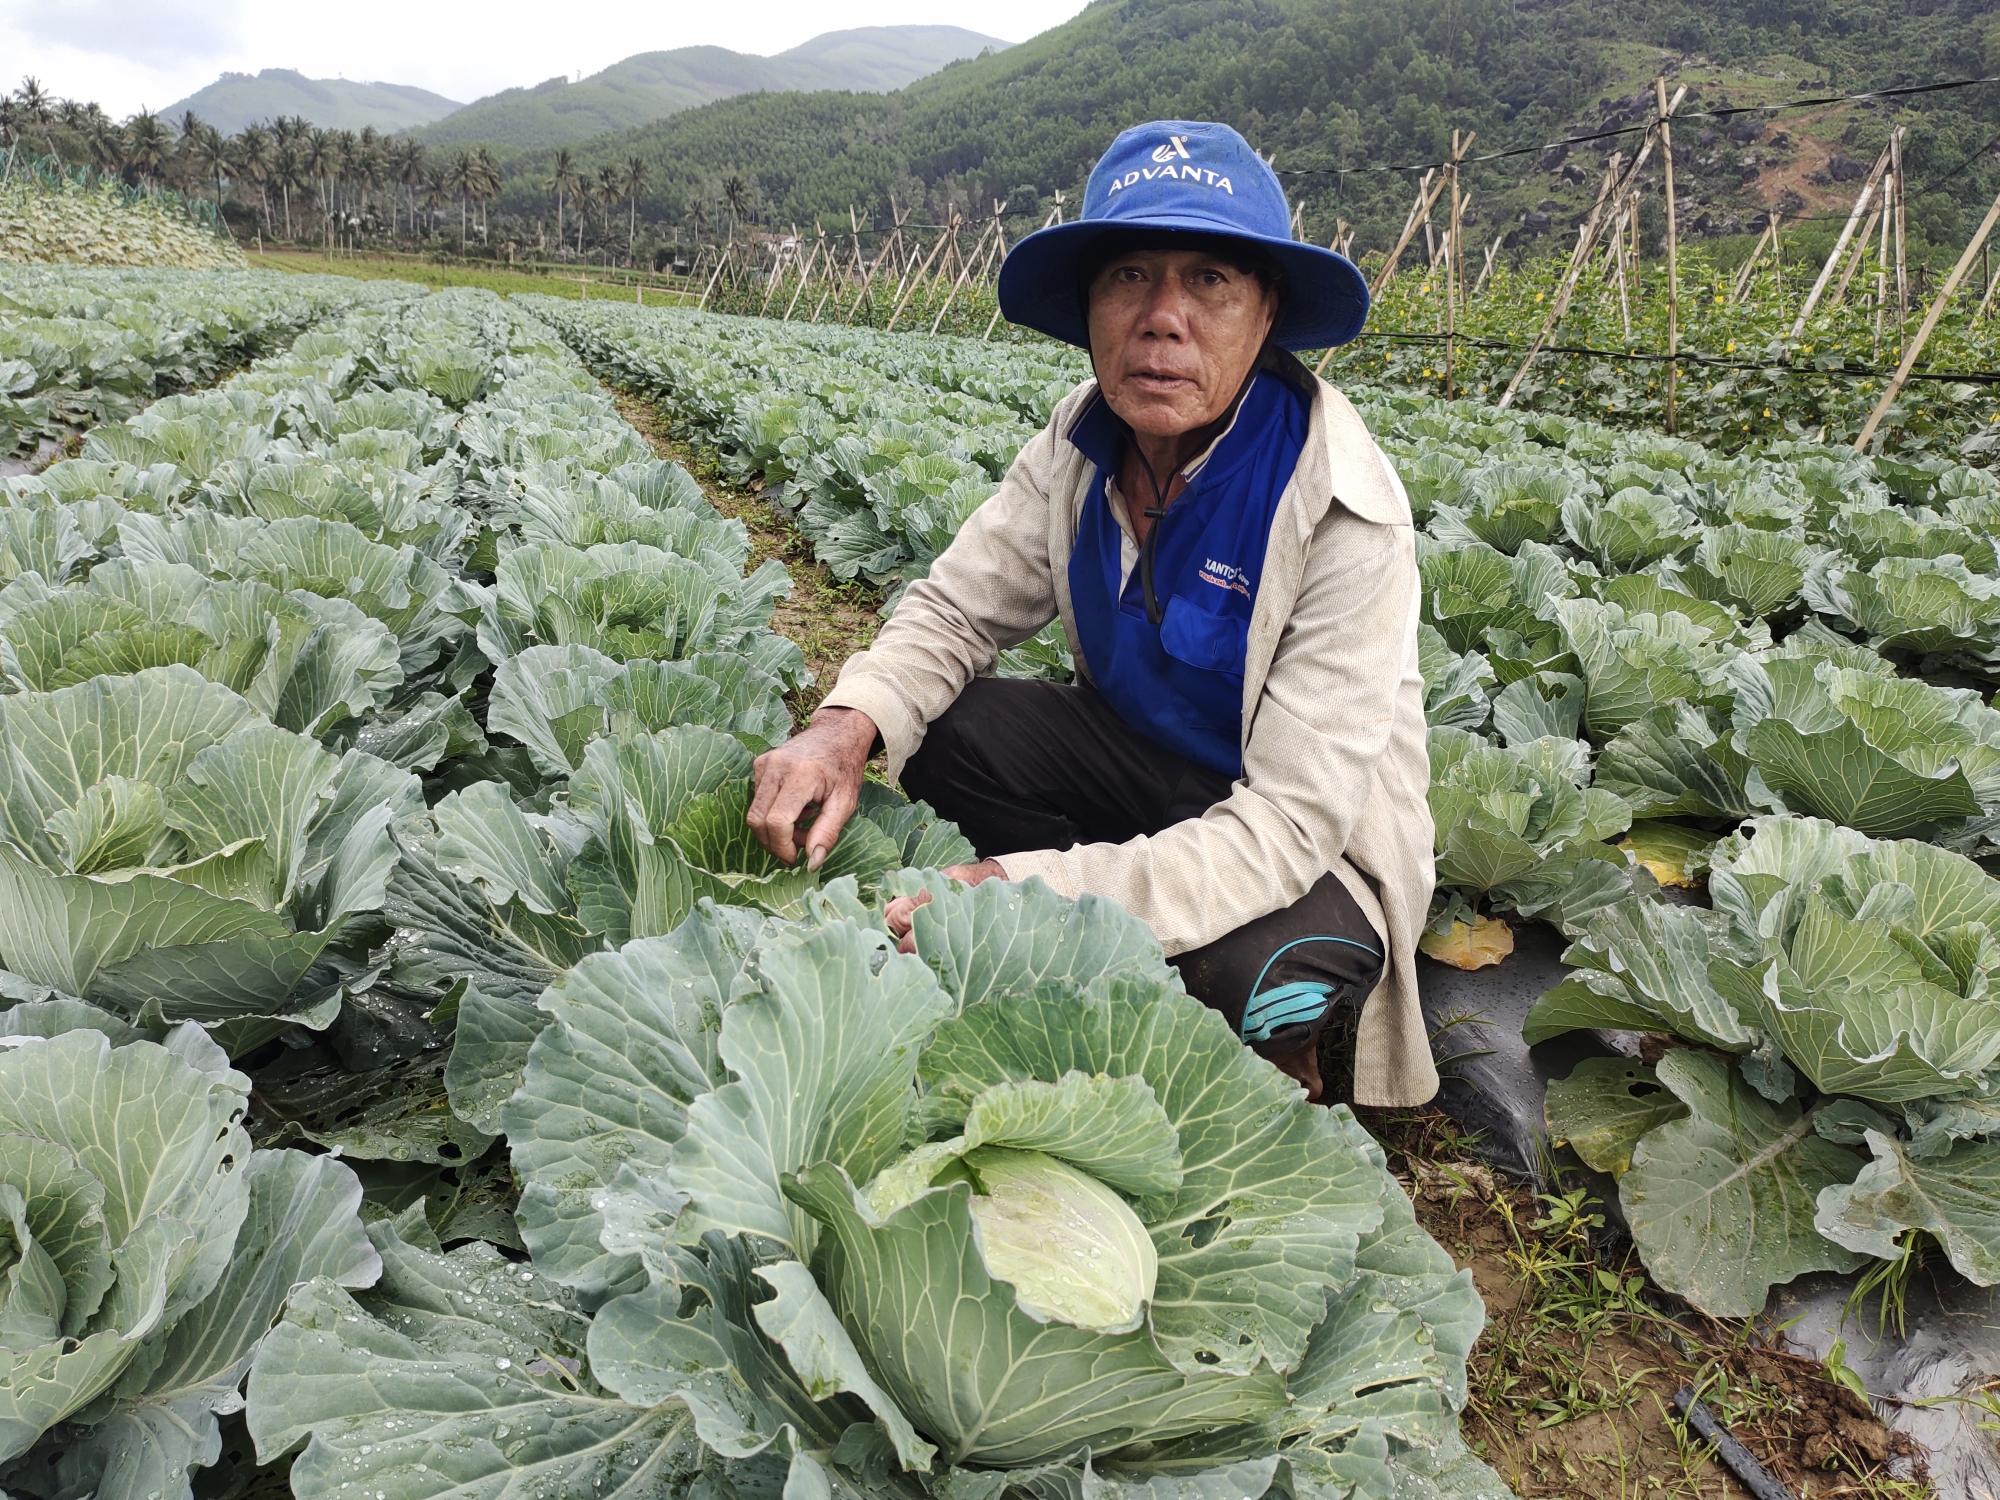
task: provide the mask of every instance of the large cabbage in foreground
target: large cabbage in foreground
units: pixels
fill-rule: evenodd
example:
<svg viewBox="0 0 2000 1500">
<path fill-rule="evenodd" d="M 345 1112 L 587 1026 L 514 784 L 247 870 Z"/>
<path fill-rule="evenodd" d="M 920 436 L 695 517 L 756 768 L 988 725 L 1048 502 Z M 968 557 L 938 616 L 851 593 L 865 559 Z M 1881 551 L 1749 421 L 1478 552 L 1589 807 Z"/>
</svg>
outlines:
<svg viewBox="0 0 2000 1500">
<path fill-rule="evenodd" d="M 1457 1439 L 1466 1357 L 1484 1316 L 1470 1281 L 1420 1229 L 1373 1141 L 1344 1108 L 1318 1109 L 1181 988 L 1144 928 L 1107 903 L 1066 904 L 1035 883 L 938 894 L 917 916 L 917 957 L 899 955 L 844 881 L 803 899 L 796 920 L 703 903 L 677 930 L 583 959 L 542 997 L 547 1020 L 502 1119 L 524 1189 L 519 1219 L 531 1269 L 477 1244 L 446 1254 L 375 1225 L 386 1269 L 378 1287 L 354 1294 L 324 1279 L 301 1288 L 252 1372 L 249 1423 L 264 1459 L 311 1438 L 291 1474 L 300 1497 L 677 1493 L 692 1484 L 811 1500 L 863 1491 L 992 1500 L 1011 1484 L 1034 1496 L 1331 1497 L 1506 1493 Z"/>
<path fill-rule="evenodd" d="M 351 1171 L 333 1158 L 287 1150 L 253 1151 L 241 1124 L 251 1084 L 195 1025 L 116 1047 L 98 1024 L 118 1031 L 118 1022 L 71 1001 L 49 1001 L 12 1009 L 8 1050 L 0 1053 L 0 1481 L 14 1494 L 125 1500 L 186 1496 L 190 1470 L 217 1462 L 221 1445 L 217 1415 L 241 1408 L 240 1388 L 252 1354 L 296 1282 L 318 1276 L 329 1286 L 372 1282 L 380 1266 L 356 1215 L 362 1189 Z M 83 1026 L 45 1039 L 23 1031 Z"/>
</svg>

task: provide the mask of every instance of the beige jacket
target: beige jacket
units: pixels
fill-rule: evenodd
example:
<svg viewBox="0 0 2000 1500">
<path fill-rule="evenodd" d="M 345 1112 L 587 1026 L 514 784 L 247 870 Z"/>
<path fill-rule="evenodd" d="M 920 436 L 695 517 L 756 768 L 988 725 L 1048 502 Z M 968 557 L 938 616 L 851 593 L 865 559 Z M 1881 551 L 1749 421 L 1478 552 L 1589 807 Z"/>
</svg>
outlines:
<svg viewBox="0 0 2000 1500">
<path fill-rule="evenodd" d="M 1434 886 L 1424 694 L 1416 649 L 1419 591 L 1412 519 L 1400 482 L 1345 396 L 1317 380 L 1307 443 L 1275 515 L 1253 612 L 1244 674 L 1242 776 L 1228 797 L 1201 816 L 1126 842 L 1000 855 L 1011 878 L 1039 876 L 1061 894 L 1109 896 L 1146 922 L 1170 956 L 1196 948 L 1298 899 L 1326 872 L 1335 871 L 1388 944 L 1384 977 L 1362 1011 L 1355 1071 L 1355 1103 L 1402 1107 L 1430 1100 L 1439 1084 L 1419 1006 L 1413 955 Z M 893 780 L 971 677 L 992 672 L 998 652 L 1021 642 L 1059 615 L 1074 647 L 1077 636 L 1068 585 L 1068 562 L 1095 467 L 1064 437 L 1096 390 L 1089 381 L 1059 403 L 1048 426 L 1024 447 L 997 492 L 975 511 L 925 579 L 911 584 L 872 648 L 848 660 L 826 704 L 863 710 L 879 728 Z"/>
</svg>

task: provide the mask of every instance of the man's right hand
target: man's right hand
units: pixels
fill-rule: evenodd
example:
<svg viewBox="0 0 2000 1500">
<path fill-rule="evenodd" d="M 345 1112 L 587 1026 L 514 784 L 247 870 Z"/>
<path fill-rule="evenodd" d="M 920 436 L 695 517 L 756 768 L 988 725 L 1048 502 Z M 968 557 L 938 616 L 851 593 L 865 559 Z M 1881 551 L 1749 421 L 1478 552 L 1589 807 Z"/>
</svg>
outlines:
<svg viewBox="0 0 2000 1500">
<path fill-rule="evenodd" d="M 821 708 L 803 733 L 757 758 L 753 765 L 754 795 L 746 820 L 753 834 L 767 851 L 788 866 L 795 864 L 802 843 L 807 852 L 807 868 L 818 870 L 856 809 L 866 765 L 878 734 L 876 724 L 857 709 Z M 801 839 L 800 824 L 812 813 L 810 826 Z"/>
</svg>

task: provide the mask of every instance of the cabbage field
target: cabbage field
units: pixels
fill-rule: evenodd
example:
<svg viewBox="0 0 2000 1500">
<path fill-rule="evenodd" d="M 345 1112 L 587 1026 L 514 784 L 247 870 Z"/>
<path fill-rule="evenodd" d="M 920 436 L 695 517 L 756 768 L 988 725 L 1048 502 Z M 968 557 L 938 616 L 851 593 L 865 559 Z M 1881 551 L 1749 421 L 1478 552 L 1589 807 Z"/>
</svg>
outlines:
<svg viewBox="0 0 2000 1500">
<path fill-rule="evenodd" d="M 1618 1180 L 1619 1203 L 1652 1278 L 1714 1315 L 1757 1312 L 1773 1286 L 1807 1271 L 1906 1261 L 1930 1242 L 1979 1285 L 2000 1275 L 2000 1015 L 1987 990 L 2000 968 L 2000 712 L 1988 705 L 2000 676 L 2000 484 L 1990 471 L 1932 457 L 1884 458 L 1791 439 L 1732 454 L 1656 434 L 1359 389 L 1353 394 L 1406 481 L 1419 522 L 1439 893 L 1428 947 L 1459 959 L 1494 939 L 1497 916 L 1547 920 L 1568 936 L 1573 977 L 1543 997 L 1527 1019 L 1530 1042 L 1582 1028 L 1644 1033 L 1678 1042 L 1655 1066 L 1624 1058 L 1587 1062 L 1549 1092 L 1552 1133 Z M 763 480 L 834 572 L 889 584 L 921 573 L 1083 366 L 1075 354 L 546 301 L 535 306 L 604 375 L 647 391 L 738 474 Z M 1062 642 L 1048 638 L 1015 655 L 1014 670 L 1063 671 Z"/>
<path fill-rule="evenodd" d="M 1484 1309 L 1351 1111 L 1312 1107 L 1183 991 L 1144 927 L 1109 903 L 998 883 L 954 892 L 934 872 L 972 853 L 955 828 L 877 784 L 820 872 L 778 866 L 745 832 L 751 758 L 790 734 L 807 660 L 771 622 L 793 579 L 624 418 L 599 380 L 637 392 L 735 484 L 762 490 L 835 577 L 895 594 L 927 568 L 1086 366 L 1072 351 L 316 277 L 22 269 L 0 273 L 0 322 L 27 445 L 60 431 L 75 455 L 0 484 L 0 1350 L 0 1489 L 54 1500 L 181 1495 L 238 1447 L 305 1496 L 897 1494 L 908 1500 L 1389 1500 L 1507 1493 L 1457 1435 Z M 2000 1282 L 2000 755 L 2000 484 L 1987 469 L 1783 439 L 1733 452 L 1573 418 L 1355 389 L 1417 512 L 1439 889 L 1425 948 L 1462 965 L 1505 955 L 1523 922 L 1560 929 L 1570 973 L 1529 1011 L 1528 1041 L 1580 1030 L 1645 1035 L 1643 1052 L 1588 1060 L 1548 1089 L 1550 1135 L 1607 1174 L 1651 1280 L 1711 1315 L 1745 1317 L 1804 1271 L 1903 1267 L 1930 1251 L 1980 1286 Z M 1006 654 L 1001 670 L 1062 680 L 1073 668 L 1058 627 Z M 922 889 L 914 955 L 894 953 L 880 909 Z"/>
<path fill-rule="evenodd" d="M 283 348 L 306 329 L 356 307 L 408 300 L 412 288 L 321 276 L 0 265 L 0 459 L 91 426 L 129 417 L 158 396 L 209 386 L 233 368 Z"/>
<path fill-rule="evenodd" d="M 1110 904 L 999 884 L 954 893 L 933 872 L 971 853 L 953 826 L 878 786 L 818 873 L 777 866 L 743 829 L 751 756 L 789 734 L 804 655 L 768 623 L 791 579 L 627 423 L 544 310 L 479 292 L 68 274 L 70 283 L 15 281 L 16 318 L 139 330 L 74 456 L 5 481 L 0 528 L 0 1351 L 0 1489 L 55 1500 L 231 1493 L 254 1458 L 303 1497 L 752 1495 L 1203 1500 L 1505 1495 L 1457 1435 L 1483 1309 L 1349 1110 L 1315 1108 L 1183 991 L 1146 929 Z M 1031 422 L 1066 379 L 1053 363 L 960 399 Z M 928 888 L 913 956 L 894 953 L 879 911 L 889 895 Z M 52 354 L 32 372 L 89 419 L 87 362 Z M 262 354 L 213 387 L 200 376 Z"/>
</svg>

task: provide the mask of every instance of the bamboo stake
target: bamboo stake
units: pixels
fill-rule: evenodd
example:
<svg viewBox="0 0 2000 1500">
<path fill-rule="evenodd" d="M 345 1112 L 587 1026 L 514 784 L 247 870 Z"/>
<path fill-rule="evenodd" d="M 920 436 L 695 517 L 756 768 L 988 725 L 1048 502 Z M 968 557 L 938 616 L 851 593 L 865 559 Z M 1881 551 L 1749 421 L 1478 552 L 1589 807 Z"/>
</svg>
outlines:
<svg viewBox="0 0 2000 1500">
<path fill-rule="evenodd" d="M 1392 276 L 1403 253 L 1414 236 L 1419 222 L 1427 222 L 1431 208 L 1444 185 L 1444 179 L 1437 178 L 1436 169 L 1429 169 L 1421 180 L 1417 199 L 1408 215 L 1403 231 L 1390 255 L 1369 287 L 1370 299 L 1374 299 Z M 1463 139 L 1453 159 L 1454 163 L 1461 158 L 1476 137 L 1476 132 L 1470 132 Z M 1314 371 L 1322 374 L 1333 353 L 1330 349 L 1324 352 Z"/>
<path fill-rule="evenodd" d="M 763 317 L 776 290 L 780 273 L 786 256 L 786 246 L 782 241 L 777 247 L 765 294 L 760 304 L 758 316 Z M 796 229 L 794 225 L 794 239 L 796 236 Z"/>
<path fill-rule="evenodd" d="M 1461 230 L 1464 201 L 1458 182 L 1459 132 L 1454 129 L 1452 163 L 1449 169 L 1449 200 L 1451 205 L 1447 231 L 1445 297 L 1445 329 L 1446 339 L 1444 381 L 1444 399 L 1453 400 L 1455 353 L 1455 307 L 1458 264 L 1457 245 Z"/>
<path fill-rule="evenodd" d="M 1901 136 L 1899 131 L 1891 136 L 1892 171 L 1896 181 L 1895 224 L 1894 235 L 1898 317 L 1898 343 L 1900 352 L 1906 338 L 1909 307 L 1906 262 L 1906 184 L 1904 178 L 1900 146 Z"/>
<path fill-rule="evenodd" d="M 1623 335 L 1628 342 L 1632 339 L 1624 237 L 1625 225 L 1621 222 L 1614 237 L 1616 279 Z M 1628 217 L 1633 211 L 1627 208 Z"/>
<path fill-rule="evenodd" d="M 829 272 L 826 288 L 814 310 L 811 321 L 815 323 L 819 322 L 826 304 L 832 297 L 836 289 L 837 281 L 829 260 Z M 858 232 L 858 224 L 853 205 L 850 203 L 850 222 L 853 251 L 851 269 L 857 270 L 861 268 Z M 841 276 L 849 275 L 849 268 L 842 268 Z"/>
<path fill-rule="evenodd" d="M 1776 220 L 1776 210 L 1766 214 L 1767 221 L 1758 240 L 1734 280 L 1729 302 L 1733 306 L 1739 301 L 1753 279 L 1756 265 L 1771 237 Z"/>
<path fill-rule="evenodd" d="M 1880 155 L 1856 199 L 1845 224 L 1825 262 L 1794 323 L 1788 337 L 1795 341 L 1802 335 L 1808 319 L 1818 302 L 1872 198 L 1885 171 L 1899 158 L 1896 153 L 1902 130 L 1900 126 L 1892 134 L 1890 146 Z"/>
<path fill-rule="evenodd" d="M 1493 268 L 1498 250 L 1505 236 L 1504 232 L 1496 236 L 1485 252 L 1484 265 L 1471 291 L 1471 296 L 1476 297 L 1483 287 Z"/>
<path fill-rule="evenodd" d="M 1413 238 L 1419 223 L 1428 225 L 1431 210 L 1444 185 L 1444 179 L 1438 179 L 1434 186 L 1435 169 L 1430 169 L 1420 182 L 1417 198 L 1406 221 L 1404 229 L 1389 257 L 1378 272 L 1370 290 L 1371 297 L 1377 294 L 1393 276 L 1402 255 Z"/>
<path fill-rule="evenodd" d="M 1894 198 L 1898 186 L 1892 174 L 1883 183 L 1884 205 L 1876 258 L 1876 274 L 1874 280 L 1874 312 L 1871 363 L 1879 362 L 1886 302 L 1886 281 L 1889 251 L 1892 238 L 1894 218 Z"/>
<path fill-rule="evenodd" d="M 807 260 L 804 271 L 781 320 L 788 321 L 797 303 L 809 283 L 812 272 L 825 248 L 825 234 L 822 226 L 818 231 L 818 239 L 811 257 Z"/>
<path fill-rule="evenodd" d="M 1450 214 L 1448 210 L 1448 228 L 1439 239 L 1429 268 L 1433 271 L 1448 258 L 1458 254 L 1449 224 Z M 1464 210 L 1470 207 L 1473 196 L 1469 193 L 1464 193 L 1456 200 L 1458 213 L 1462 216 Z M 1448 167 L 1448 173 L 1455 172 L 1455 168 Z M 1446 197 L 1451 202 L 1449 190 Z"/>
<path fill-rule="evenodd" d="M 933 336 L 937 334 L 946 313 L 952 305 L 959 290 L 973 271 L 972 257 L 967 257 L 945 301 L 941 306 L 934 320 L 930 331 Z M 974 245 L 974 255 L 979 258 L 982 271 L 985 262 L 986 254 L 985 248 L 992 231 L 998 227 L 1000 205 L 996 202 L 996 211 L 988 226 L 983 228 L 979 239 Z"/>
<path fill-rule="evenodd" d="M 1660 130 L 1665 186 L 1669 285 L 1668 360 L 1665 410 L 1667 434 L 1676 434 L 1676 417 L 1678 330 L 1678 275 L 1676 205 L 1674 166 L 1671 136 L 1671 119 L 1674 107 L 1668 103 L 1664 76 L 1657 76 L 1655 84 L 1655 97 L 1660 119 Z"/>
<path fill-rule="evenodd" d="M 847 324 L 851 324 L 855 313 L 865 299 L 869 298 L 875 276 L 894 246 L 899 243 L 903 225 L 908 216 L 908 211 L 898 210 L 892 195 L 889 200 L 892 211 L 892 230 L 875 259 L 868 267 L 864 275 L 861 287 L 843 320 Z M 858 254 L 859 243 L 857 231 L 856 244 Z"/>
<path fill-rule="evenodd" d="M 705 309 L 706 303 L 727 261 L 727 252 L 718 257 L 714 271 L 700 301 L 697 306 L 697 310 Z"/>
<path fill-rule="evenodd" d="M 914 294 L 917 283 L 921 281 L 933 261 L 944 248 L 946 241 L 945 236 L 941 233 L 938 241 L 914 278 L 908 278 L 907 291 L 899 300 L 884 331 L 892 331 L 907 303 L 909 295 Z"/>
<path fill-rule="evenodd" d="M 1657 128 L 1649 128 L 1630 166 L 1619 176 L 1620 154 L 1614 153 L 1609 163 L 1594 206 L 1579 230 L 1570 265 L 1551 303 L 1541 328 L 1497 405 L 1501 410 L 1509 407 L 1531 366 L 1567 309 L 1592 247 L 1603 227 L 1605 204 L 1620 195 L 1611 191 L 1615 176 L 1621 193 L 1637 181 L 1657 138 Z M 1672 101 L 1677 105 L 1686 92 L 1683 86 Z"/>
<path fill-rule="evenodd" d="M 1900 392 L 1932 332 L 2000 217 L 2000 197 L 1996 197 L 1935 298 L 1913 341 L 1905 352 L 1894 375 L 1853 446 L 1856 452 L 1863 452 Z"/>
<path fill-rule="evenodd" d="M 1839 306 L 1843 301 L 1845 294 L 1861 262 L 1865 258 L 1878 221 L 1881 217 L 1881 211 L 1879 207 L 1872 210 L 1870 216 L 1857 236 L 1841 278 L 1827 298 L 1827 307 Z"/>
<path fill-rule="evenodd" d="M 1990 280 L 1970 323 L 1976 324 L 1986 317 L 1995 299 L 1995 292 L 2000 289 L 2000 276 Z"/>
</svg>

